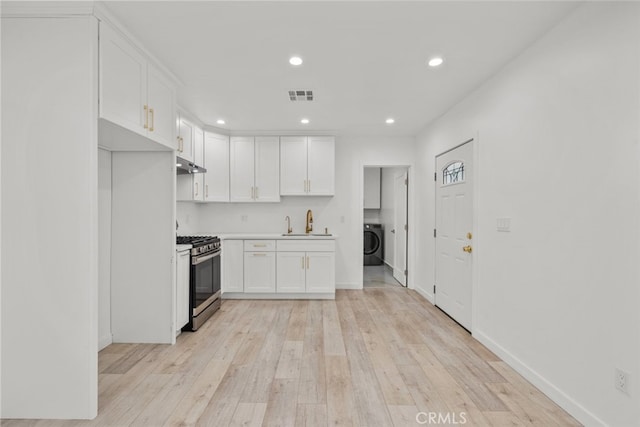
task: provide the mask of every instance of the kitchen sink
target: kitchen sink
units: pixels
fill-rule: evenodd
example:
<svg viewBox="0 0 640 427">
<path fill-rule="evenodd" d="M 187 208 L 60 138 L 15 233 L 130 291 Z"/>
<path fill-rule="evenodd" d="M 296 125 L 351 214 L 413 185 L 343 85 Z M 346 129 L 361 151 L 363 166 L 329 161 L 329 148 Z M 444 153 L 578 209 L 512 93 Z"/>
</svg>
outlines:
<svg viewBox="0 0 640 427">
<path fill-rule="evenodd" d="M 332 236 L 332 234 L 316 233 L 308 233 L 310 234 L 304 233 L 283 233 L 282 236 L 288 237 L 292 237 L 315 236 Z"/>
</svg>

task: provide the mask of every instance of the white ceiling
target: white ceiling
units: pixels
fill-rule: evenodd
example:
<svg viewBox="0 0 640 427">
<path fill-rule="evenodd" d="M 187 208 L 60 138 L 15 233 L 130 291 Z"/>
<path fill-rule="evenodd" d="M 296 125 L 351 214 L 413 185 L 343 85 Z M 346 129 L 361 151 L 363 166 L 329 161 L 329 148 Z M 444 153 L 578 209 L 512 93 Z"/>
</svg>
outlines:
<svg viewBox="0 0 640 427">
<path fill-rule="evenodd" d="M 414 135 L 429 122 L 446 111 L 551 28 L 576 6 L 576 2 L 431 2 L 328 2 L 154 1 L 128 2 L 108 1 L 107 7 L 117 19 L 181 80 L 178 103 L 207 124 L 235 131 L 324 131 L 368 135 Z M 291 89 L 312 89 L 316 100 L 307 103 L 290 101 L 286 92 Z M 446 62 L 435 70 L 425 63 L 432 55 L 442 55 Z M 293 67 L 287 62 L 291 55 L 299 55 L 305 60 L 301 67 Z M 395 117 L 395 125 L 385 125 L 386 117 Z M 226 126 L 215 125 L 217 118 L 225 118 Z M 308 125 L 299 124 L 302 117 L 311 119 Z"/>
</svg>

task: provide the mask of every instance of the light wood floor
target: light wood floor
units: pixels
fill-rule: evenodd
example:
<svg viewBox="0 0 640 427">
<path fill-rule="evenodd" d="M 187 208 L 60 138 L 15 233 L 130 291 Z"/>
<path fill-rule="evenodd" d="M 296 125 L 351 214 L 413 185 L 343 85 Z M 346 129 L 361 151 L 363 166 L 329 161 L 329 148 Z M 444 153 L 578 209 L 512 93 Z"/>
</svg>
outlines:
<svg viewBox="0 0 640 427">
<path fill-rule="evenodd" d="M 419 411 L 424 422 L 431 411 L 470 426 L 576 426 L 577 422 L 442 313 L 413 291 L 396 287 L 337 292 L 336 301 L 225 301 L 220 311 L 197 332 L 181 334 L 175 346 L 113 344 L 99 353 L 99 415 L 94 421 L 3 421 L 2 426 L 172 426 L 191 425 L 214 426 L 415 426 Z"/>
</svg>

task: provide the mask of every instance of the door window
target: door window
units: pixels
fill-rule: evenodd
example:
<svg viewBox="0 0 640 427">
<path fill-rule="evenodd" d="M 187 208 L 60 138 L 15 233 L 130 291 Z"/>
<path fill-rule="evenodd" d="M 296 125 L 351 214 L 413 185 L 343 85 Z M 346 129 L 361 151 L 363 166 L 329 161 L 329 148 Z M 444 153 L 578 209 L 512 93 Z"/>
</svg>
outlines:
<svg viewBox="0 0 640 427">
<path fill-rule="evenodd" d="M 464 173 L 464 163 L 459 161 L 451 163 L 443 169 L 442 174 L 443 185 L 454 184 L 454 183 L 463 182 L 465 178 Z"/>
</svg>

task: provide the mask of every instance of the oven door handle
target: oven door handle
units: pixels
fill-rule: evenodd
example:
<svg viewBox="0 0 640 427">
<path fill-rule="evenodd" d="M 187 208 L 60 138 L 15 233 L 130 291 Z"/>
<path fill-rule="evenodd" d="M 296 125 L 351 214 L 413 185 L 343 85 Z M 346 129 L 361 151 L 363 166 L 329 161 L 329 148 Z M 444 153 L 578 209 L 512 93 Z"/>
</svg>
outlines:
<svg viewBox="0 0 640 427">
<path fill-rule="evenodd" d="M 192 261 L 192 265 L 197 265 L 201 263 L 211 259 L 217 256 L 220 256 L 221 251 L 220 251 L 215 252 L 215 253 L 199 257 L 194 257 Z"/>
</svg>

